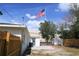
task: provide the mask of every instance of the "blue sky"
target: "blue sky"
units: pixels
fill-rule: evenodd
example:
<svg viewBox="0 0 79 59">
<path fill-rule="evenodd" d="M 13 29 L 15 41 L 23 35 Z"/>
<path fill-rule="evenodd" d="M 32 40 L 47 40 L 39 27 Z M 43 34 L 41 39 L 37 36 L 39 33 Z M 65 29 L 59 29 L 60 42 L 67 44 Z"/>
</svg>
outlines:
<svg viewBox="0 0 79 59">
<path fill-rule="evenodd" d="M 9 3 L 5 4 L 7 3 L 3 4 L 0 4 L 0 10 L 2 11 L 3 15 L 0 16 L 0 23 L 14 23 L 19 24 L 17 23 L 24 24 L 24 22 L 27 26 L 29 30 L 38 30 L 40 22 L 44 22 L 44 20 L 46 20 L 54 22 L 55 24 L 59 24 L 59 23 L 63 22 L 63 17 L 66 15 L 68 15 L 70 7 L 69 8 L 69 4 L 65 4 L 61 3 L 62 4 L 56 3 L 50 3 L 52 4 L 48 3 L 34 3 L 36 4 L 32 3 L 21 3 L 17 4 L 19 3 L 14 4 L 16 3 L 11 4 L 13 3 L 7 4 Z M 42 9 L 44 9 L 45 7 L 45 16 L 41 17 L 37 19 L 33 18 L 37 15 L 35 14 L 39 14 L 37 13 Z M 24 20 L 23 18 L 24 16 Z"/>
</svg>

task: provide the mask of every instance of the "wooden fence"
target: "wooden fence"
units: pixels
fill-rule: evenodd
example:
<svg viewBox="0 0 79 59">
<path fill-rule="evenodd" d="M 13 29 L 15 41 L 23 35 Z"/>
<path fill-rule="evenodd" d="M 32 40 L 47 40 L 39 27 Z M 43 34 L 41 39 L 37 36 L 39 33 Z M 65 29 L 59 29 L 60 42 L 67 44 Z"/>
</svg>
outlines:
<svg viewBox="0 0 79 59">
<path fill-rule="evenodd" d="M 65 39 L 64 42 L 64 46 L 71 47 L 79 47 L 79 39 Z"/>
<path fill-rule="evenodd" d="M 45 42 L 40 42 L 40 46 L 51 45 L 53 45 L 52 42 L 47 42 L 49 43 Z"/>
<path fill-rule="evenodd" d="M 21 49 L 21 45 L 20 38 L 11 34 L 10 32 L 4 32 L 0 31 L 0 56 L 16 56 L 20 55 Z"/>
</svg>

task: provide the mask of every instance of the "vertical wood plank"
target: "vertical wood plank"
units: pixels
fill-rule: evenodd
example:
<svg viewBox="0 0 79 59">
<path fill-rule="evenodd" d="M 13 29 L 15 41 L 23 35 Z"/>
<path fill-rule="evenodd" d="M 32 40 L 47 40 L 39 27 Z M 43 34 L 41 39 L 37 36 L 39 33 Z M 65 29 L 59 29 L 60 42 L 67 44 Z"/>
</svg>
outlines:
<svg viewBox="0 0 79 59">
<path fill-rule="evenodd" d="M 13 55 L 15 56 L 18 55 L 16 56 L 20 55 L 21 50 L 20 52 L 21 48 L 21 46 L 20 37 L 18 37 L 14 35 L 9 32 L 1 32 L 1 34 L 0 35 L 3 35 L 1 36 L 0 37 L 0 55 L 7 56 L 11 56 L 9 55 L 13 56 Z M 3 38 L 3 39 L 2 40 L 2 38 Z"/>
<path fill-rule="evenodd" d="M 8 54 L 9 46 L 8 48 L 9 44 L 10 32 L 7 32 L 6 39 L 6 55 L 8 55 Z"/>
<path fill-rule="evenodd" d="M 6 37 L 7 35 L 6 40 L 8 43 L 9 41 L 10 35 L 10 31 L 9 33 L 8 31 Z"/>
</svg>

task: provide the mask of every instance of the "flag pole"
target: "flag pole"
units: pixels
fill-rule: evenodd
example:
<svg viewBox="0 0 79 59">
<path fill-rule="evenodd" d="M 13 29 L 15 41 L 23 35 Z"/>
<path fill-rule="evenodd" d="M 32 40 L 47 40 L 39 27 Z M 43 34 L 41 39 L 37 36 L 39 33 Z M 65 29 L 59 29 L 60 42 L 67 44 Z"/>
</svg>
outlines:
<svg viewBox="0 0 79 59">
<path fill-rule="evenodd" d="M 45 21 L 47 20 L 46 17 L 47 19 L 46 11 L 46 7 L 45 10 Z"/>
<path fill-rule="evenodd" d="M 24 17 L 22 17 L 23 23 L 24 26 L 25 24 Z"/>
<path fill-rule="evenodd" d="M 47 21 L 47 16 L 46 7 L 45 10 L 45 21 Z"/>
</svg>

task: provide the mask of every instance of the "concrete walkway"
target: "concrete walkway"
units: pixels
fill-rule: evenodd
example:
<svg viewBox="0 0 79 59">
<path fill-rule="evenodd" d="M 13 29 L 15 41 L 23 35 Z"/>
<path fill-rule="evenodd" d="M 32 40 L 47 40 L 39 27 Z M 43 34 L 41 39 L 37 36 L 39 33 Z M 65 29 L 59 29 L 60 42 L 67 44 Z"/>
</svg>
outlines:
<svg viewBox="0 0 79 59">
<path fill-rule="evenodd" d="M 66 47 L 60 46 L 41 46 L 37 47 L 32 47 L 31 52 L 31 56 L 76 56 L 74 55 L 79 56 L 79 52 L 78 54 L 79 50 L 79 49 Z"/>
</svg>

